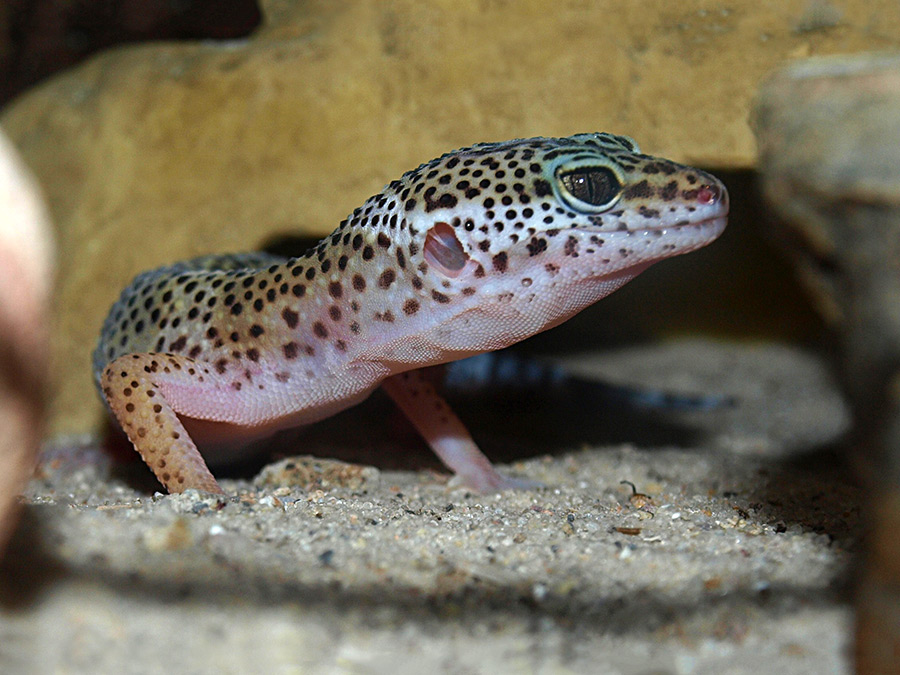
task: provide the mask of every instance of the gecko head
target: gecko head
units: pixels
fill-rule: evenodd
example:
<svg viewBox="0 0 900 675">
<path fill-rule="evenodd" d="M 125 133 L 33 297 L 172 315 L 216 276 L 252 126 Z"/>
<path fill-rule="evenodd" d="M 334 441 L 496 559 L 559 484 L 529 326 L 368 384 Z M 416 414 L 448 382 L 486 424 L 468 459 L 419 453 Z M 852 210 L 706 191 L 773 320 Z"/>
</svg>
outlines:
<svg viewBox="0 0 900 675">
<path fill-rule="evenodd" d="M 350 218 L 351 223 L 364 226 L 365 240 L 385 264 L 374 258 L 370 267 L 391 266 L 389 281 L 407 281 L 408 307 L 428 309 L 428 320 L 467 340 L 461 350 L 493 349 L 514 342 L 560 322 L 614 290 L 657 261 L 701 247 L 715 239 L 724 229 L 728 208 L 727 189 L 713 176 L 692 168 L 642 154 L 632 139 L 604 133 L 587 133 L 565 138 L 538 138 L 483 144 L 448 153 L 401 176 Z"/>
<path fill-rule="evenodd" d="M 727 191 L 715 177 L 693 168 L 641 154 L 635 142 L 626 137 L 599 133 L 556 139 L 541 138 L 480 145 L 443 156 L 405 176 L 404 207 L 416 231 L 425 231 L 424 257 L 437 273 L 454 279 L 481 266 L 488 275 L 503 275 L 539 269 L 582 277 L 600 278 L 698 248 L 716 238 L 724 228 L 728 207 Z"/>
</svg>

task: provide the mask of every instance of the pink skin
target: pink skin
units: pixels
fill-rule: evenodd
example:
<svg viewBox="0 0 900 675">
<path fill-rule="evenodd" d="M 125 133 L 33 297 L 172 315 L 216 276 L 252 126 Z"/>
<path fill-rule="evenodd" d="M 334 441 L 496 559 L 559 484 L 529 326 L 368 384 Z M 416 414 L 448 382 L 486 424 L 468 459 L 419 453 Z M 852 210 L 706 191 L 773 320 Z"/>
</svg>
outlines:
<svg viewBox="0 0 900 675">
<path fill-rule="evenodd" d="M 193 441 L 238 449 L 243 442 L 283 428 L 312 423 L 355 404 L 381 385 L 462 484 L 484 492 L 529 484 L 500 475 L 476 446 L 466 429 L 417 369 L 508 346 L 560 323 L 610 293 L 659 260 L 694 250 L 714 240 L 725 227 L 728 204 L 726 189 L 716 179 L 700 171 L 640 154 L 629 139 L 602 134 L 584 134 L 565 139 L 530 139 L 474 147 L 443 156 L 403 176 L 358 209 L 307 256 L 290 260 L 210 257 L 140 275 L 113 307 L 95 354 L 95 373 L 108 405 L 146 461 L 171 492 L 193 488 L 221 491 Z"/>
</svg>

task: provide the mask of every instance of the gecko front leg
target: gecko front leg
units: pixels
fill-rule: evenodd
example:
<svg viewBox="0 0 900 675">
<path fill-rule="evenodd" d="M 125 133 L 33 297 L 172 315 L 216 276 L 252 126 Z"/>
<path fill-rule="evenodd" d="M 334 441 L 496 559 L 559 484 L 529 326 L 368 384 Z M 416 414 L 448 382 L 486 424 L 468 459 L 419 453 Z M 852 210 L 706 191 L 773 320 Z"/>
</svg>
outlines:
<svg viewBox="0 0 900 675">
<path fill-rule="evenodd" d="M 463 484 L 479 492 L 492 492 L 506 489 L 536 487 L 538 483 L 504 476 L 494 468 L 490 461 L 479 449 L 463 423 L 439 394 L 420 368 L 389 377 L 381 383 L 383 389 L 397 405 L 444 464 L 452 470 Z"/>
<path fill-rule="evenodd" d="M 203 364 L 178 355 L 151 354 L 131 354 L 116 359 L 107 366 L 101 377 L 101 388 L 112 412 L 140 455 L 170 493 L 179 493 L 191 488 L 213 493 L 223 493 L 196 446 L 163 393 L 165 381 L 192 380 L 202 383 L 207 379 L 212 380 L 215 375 Z"/>
</svg>

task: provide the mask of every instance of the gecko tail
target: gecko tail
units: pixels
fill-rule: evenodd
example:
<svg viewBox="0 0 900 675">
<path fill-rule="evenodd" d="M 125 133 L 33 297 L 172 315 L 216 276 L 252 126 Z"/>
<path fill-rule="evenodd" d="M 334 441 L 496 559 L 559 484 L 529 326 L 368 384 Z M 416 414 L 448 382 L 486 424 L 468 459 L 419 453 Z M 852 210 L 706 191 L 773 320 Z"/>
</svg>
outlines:
<svg viewBox="0 0 900 675">
<path fill-rule="evenodd" d="M 591 407 L 613 406 L 652 411 L 709 412 L 733 407 L 738 403 L 734 397 L 725 395 L 676 392 L 642 388 L 586 378 L 568 372 L 565 368 L 536 359 L 521 356 L 510 350 L 486 353 L 447 364 L 443 385 L 453 394 L 473 396 L 508 392 L 515 395 L 523 395 L 532 391 L 563 399 L 578 400 Z"/>
</svg>

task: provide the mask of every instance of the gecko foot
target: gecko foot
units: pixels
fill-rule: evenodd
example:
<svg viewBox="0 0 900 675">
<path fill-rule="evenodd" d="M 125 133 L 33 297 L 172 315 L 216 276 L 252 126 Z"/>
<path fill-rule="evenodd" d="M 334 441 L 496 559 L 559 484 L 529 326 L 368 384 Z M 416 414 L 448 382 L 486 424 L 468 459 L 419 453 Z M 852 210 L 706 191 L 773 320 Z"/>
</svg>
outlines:
<svg viewBox="0 0 900 675">
<path fill-rule="evenodd" d="M 465 487 L 482 494 L 512 490 L 523 490 L 540 489 L 546 487 L 544 483 L 536 480 L 508 476 L 495 470 L 491 466 L 491 471 L 487 473 L 481 472 L 474 474 L 455 474 L 447 485 L 452 488 L 459 487 Z"/>
</svg>

